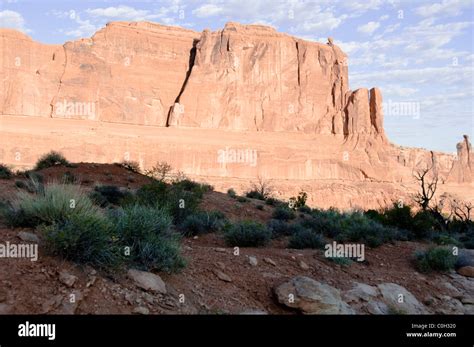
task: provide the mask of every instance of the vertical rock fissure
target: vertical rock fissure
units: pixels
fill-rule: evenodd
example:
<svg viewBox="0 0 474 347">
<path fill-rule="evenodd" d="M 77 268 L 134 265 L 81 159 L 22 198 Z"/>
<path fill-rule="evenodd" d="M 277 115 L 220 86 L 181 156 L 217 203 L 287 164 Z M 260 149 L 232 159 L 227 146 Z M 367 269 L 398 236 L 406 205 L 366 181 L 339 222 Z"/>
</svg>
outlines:
<svg viewBox="0 0 474 347">
<path fill-rule="evenodd" d="M 195 39 L 193 41 L 193 46 L 190 51 L 190 53 L 188 67 L 185 78 L 181 87 L 180 91 L 175 99 L 174 103 L 170 108 L 168 112 L 166 124 L 166 127 L 168 127 L 170 122 L 170 118 L 175 104 L 180 102 L 180 99 L 185 89 L 192 71 L 195 62 L 197 46 L 199 40 Z"/>
<path fill-rule="evenodd" d="M 296 45 L 297 61 L 297 73 L 298 87 L 300 87 L 301 83 L 301 78 L 300 73 L 301 73 L 300 69 L 299 52 L 299 46 L 298 41 L 296 41 Z"/>
<path fill-rule="evenodd" d="M 59 95 L 61 89 L 62 81 L 66 71 L 67 61 L 67 52 L 65 46 L 66 45 L 63 45 L 64 55 L 64 68 L 62 73 L 59 79 L 58 87 L 55 97 L 54 95 L 50 103 L 51 110 L 50 114 L 50 118 L 53 118 L 54 107 L 54 103 L 57 98 Z M 55 58 L 55 54 L 54 53 L 52 59 L 54 62 Z"/>
</svg>

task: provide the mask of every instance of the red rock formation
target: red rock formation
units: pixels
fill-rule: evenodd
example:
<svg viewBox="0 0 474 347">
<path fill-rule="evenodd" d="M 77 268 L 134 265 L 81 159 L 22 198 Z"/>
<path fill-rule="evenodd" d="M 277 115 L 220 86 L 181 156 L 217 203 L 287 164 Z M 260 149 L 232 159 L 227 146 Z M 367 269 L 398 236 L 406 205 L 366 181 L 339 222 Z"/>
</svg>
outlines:
<svg viewBox="0 0 474 347">
<path fill-rule="evenodd" d="M 295 196 L 303 187 L 308 193 L 310 202 L 325 207 L 377 207 L 408 196 L 415 187 L 412 170 L 421 163 L 434 162 L 446 185 L 441 188 L 473 198 L 472 151 L 467 139 L 458 146 L 458 161 L 452 155 L 394 146 L 384 137 L 382 97 L 378 88 L 349 91 L 346 56 L 329 38 L 327 44 L 301 40 L 264 26 L 229 23 L 220 31 L 199 33 L 185 29 L 144 22 L 138 23 L 115 22 L 109 24 L 90 38 L 59 45 L 43 45 L 16 31 L 0 29 L 0 77 L 2 81 L 0 92 L 0 162 L 25 167 L 32 166 L 39 156 L 52 149 L 60 150 L 72 161 L 112 162 L 127 159 L 139 161 L 145 169 L 164 159 L 191 177 L 208 181 L 223 190 L 233 186 L 244 191 L 257 176 L 273 180 L 281 197 Z M 253 163 L 221 162 L 218 153 L 229 150 L 248 150 L 255 154 Z M 71 123 L 68 118 L 82 119 Z"/>
</svg>

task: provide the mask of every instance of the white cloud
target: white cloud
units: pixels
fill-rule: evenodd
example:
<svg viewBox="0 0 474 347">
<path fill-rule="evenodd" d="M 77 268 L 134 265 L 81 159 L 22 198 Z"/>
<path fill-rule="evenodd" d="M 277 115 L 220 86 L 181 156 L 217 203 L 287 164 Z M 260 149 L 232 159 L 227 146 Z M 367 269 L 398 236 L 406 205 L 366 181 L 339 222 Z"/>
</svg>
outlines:
<svg viewBox="0 0 474 347">
<path fill-rule="evenodd" d="M 121 5 L 117 7 L 114 7 L 89 9 L 88 8 L 85 12 L 93 17 L 102 17 L 110 19 L 132 20 L 136 21 L 140 20 L 144 20 L 149 14 L 149 10 L 138 10 L 134 8 L 127 6 Z"/>
<path fill-rule="evenodd" d="M 380 23 L 378 22 L 371 21 L 364 25 L 358 26 L 357 31 L 362 33 L 371 35 L 372 34 L 380 27 Z"/>
<path fill-rule="evenodd" d="M 221 14 L 225 11 L 224 10 L 223 8 L 214 4 L 206 4 L 199 7 L 192 11 L 193 15 L 194 15 L 199 18 L 204 18 L 213 16 Z"/>
<path fill-rule="evenodd" d="M 381 21 L 387 20 L 390 16 L 388 15 L 383 15 L 378 19 Z"/>
<path fill-rule="evenodd" d="M 31 30 L 27 29 L 25 26 L 25 21 L 23 17 L 20 13 L 14 11 L 8 10 L 3 10 L 5 11 L 0 11 L 0 27 L 14 29 L 27 33 L 31 32 Z"/>
<path fill-rule="evenodd" d="M 450 16 L 456 16 L 462 13 L 463 8 L 472 6 L 472 0 L 444 0 L 441 2 L 420 6 L 415 9 L 415 13 L 421 16 L 426 17 L 431 17 L 439 15 Z"/>
</svg>

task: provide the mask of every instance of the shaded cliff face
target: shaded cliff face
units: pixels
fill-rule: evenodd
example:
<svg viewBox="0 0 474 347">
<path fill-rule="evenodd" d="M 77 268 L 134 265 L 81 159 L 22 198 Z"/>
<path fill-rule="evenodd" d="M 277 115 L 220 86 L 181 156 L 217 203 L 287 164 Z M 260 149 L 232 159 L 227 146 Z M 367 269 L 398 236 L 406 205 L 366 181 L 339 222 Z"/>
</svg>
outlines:
<svg viewBox="0 0 474 347">
<path fill-rule="evenodd" d="M 2 114 L 43 116 L 57 118 L 84 119 L 141 125 L 178 126 L 253 131 L 298 131 L 321 134 L 371 134 L 379 132 L 381 121 L 381 96 L 379 92 L 370 92 L 370 106 L 368 92 L 365 88 L 352 93 L 348 88 L 347 56 L 332 41 L 326 44 L 305 41 L 277 32 L 270 27 L 230 23 L 221 31 L 199 33 L 185 29 L 144 22 L 137 23 L 113 22 L 90 38 L 59 45 L 42 45 L 19 33 L 9 30 L 1 30 L 4 63 L 1 72 L 5 80 L 1 101 Z"/>
<path fill-rule="evenodd" d="M 106 162 L 126 160 L 137 160 L 143 168 L 149 168 L 159 160 L 165 160 L 191 177 L 203 179 L 225 190 L 230 187 L 243 187 L 258 176 L 274 180 L 281 197 L 296 195 L 303 187 L 309 194 L 309 200 L 339 207 L 375 207 L 398 199 L 413 182 L 412 172 L 417 167 L 433 163 L 447 184 L 460 184 L 472 188 L 472 149 L 467 138 L 458 146 L 458 160 L 452 155 L 394 146 L 386 139 L 383 128 L 382 94 L 378 88 L 349 90 L 346 55 L 329 39 L 327 44 L 304 41 L 263 26 L 229 23 L 221 31 L 200 33 L 185 29 L 144 22 L 136 23 L 117 22 L 109 24 L 92 37 L 60 45 L 43 45 L 14 30 L 0 30 L 0 109 L 2 125 L 0 129 L 0 162 L 28 168 L 44 153 L 52 149 L 62 151 L 70 160 Z M 221 161 L 219 153 L 245 149 L 254 154 L 253 162 Z M 44 117 L 25 119 L 16 116 Z M 71 122 L 67 119 L 79 119 L 83 122 Z"/>
</svg>

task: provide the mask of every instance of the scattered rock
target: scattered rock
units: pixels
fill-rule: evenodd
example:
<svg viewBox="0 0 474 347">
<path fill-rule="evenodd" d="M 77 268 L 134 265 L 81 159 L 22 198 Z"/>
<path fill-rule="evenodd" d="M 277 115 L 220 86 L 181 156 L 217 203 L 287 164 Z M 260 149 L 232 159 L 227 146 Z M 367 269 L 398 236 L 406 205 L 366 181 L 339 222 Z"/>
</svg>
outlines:
<svg viewBox="0 0 474 347">
<path fill-rule="evenodd" d="M 227 282 L 232 282 L 232 279 L 226 274 L 219 270 L 214 270 L 213 273 L 221 280 Z"/>
<path fill-rule="evenodd" d="M 226 251 L 226 249 L 224 248 L 216 248 L 214 249 L 216 252 L 225 253 Z"/>
<path fill-rule="evenodd" d="M 385 303 L 378 301 L 370 301 L 367 306 L 367 310 L 370 314 L 377 315 L 382 315 L 389 314 L 389 308 Z"/>
<path fill-rule="evenodd" d="M 224 263 L 219 261 L 217 263 L 216 261 L 216 266 L 222 270 L 224 270 L 226 267 Z"/>
<path fill-rule="evenodd" d="M 461 300 L 462 304 L 467 305 L 467 304 L 474 305 L 474 297 L 463 297 Z"/>
<path fill-rule="evenodd" d="M 355 282 L 354 287 L 343 295 L 345 300 L 348 302 L 358 301 L 360 300 L 368 302 L 372 300 L 378 293 L 378 291 L 377 287 L 372 286 L 362 283 Z"/>
<path fill-rule="evenodd" d="M 251 266 L 256 266 L 258 265 L 258 261 L 256 257 L 252 256 L 249 256 L 249 262 Z"/>
<path fill-rule="evenodd" d="M 299 263 L 299 267 L 304 270 L 308 270 L 310 269 L 309 265 L 304 262 L 305 261 L 300 260 Z"/>
<path fill-rule="evenodd" d="M 29 242 L 39 243 L 40 241 L 39 237 L 35 234 L 30 232 L 26 232 L 22 231 L 23 232 L 19 232 L 17 235 L 22 241 Z"/>
<path fill-rule="evenodd" d="M 67 286 L 68 287 L 72 287 L 78 278 L 75 276 L 65 271 L 61 271 L 63 272 L 60 272 L 59 277 L 60 282 Z"/>
<path fill-rule="evenodd" d="M 139 271 L 141 270 L 130 269 L 127 274 L 129 278 L 133 280 L 137 286 L 145 290 L 159 293 L 163 294 L 167 294 L 166 285 L 161 278 L 161 277 L 155 274 L 149 272 Z"/>
<path fill-rule="evenodd" d="M 86 287 L 89 288 L 91 286 L 96 282 L 97 278 L 96 276 L 91 276 L 89 280 L 86 284 Z"/>
<path fill-rule="evenodd" d="M 326 284 L 321 283 L 305 276 L 298 276 L 282 284 L 274 289 L 278 302 L 286 306 L 297 309 L 305 314 L 353 314 L 354 312 L 341 298 L 339 290 Z"/>
<path fill-rule="evenodd" d="M 264 259 L 265 262 L 274 266 L 277 266 L 277 264 L 270 258 L 267 257 L 265 258 Z"/>
<path fill-rule="evenodd" d="M 391 309 L 392 313 L 419 314 L 424 314 L 428 313 L 424 305 L 419 302 L 414 295 L 407 290 L 403 287 L 397 284 L 393 283 L 382 283 L 377 286 L 380 291 L 382 297 L 385 304 Z M 398 302 L 401 298 L 404 302 Z"/>
<path fill-rule="evenodd" d="M 182 248 L 184 248 L 184 250 L 188 251 L 192 251 L 193 250 L 192 247 L 186 245 Z"/>
<path fill-rule="evenodd" d="M 144 315 L 148 315 L 150 313 L 148 308 L 141 306 L 137 307 L 133 310 L 133 313 L 138 314 Z"/>
<path fill-rule="evenodd" d="M 465 266 L 457 269 L 457 273 L 466 277 L 474 277 L 474 266 Z"/>
</svg>

